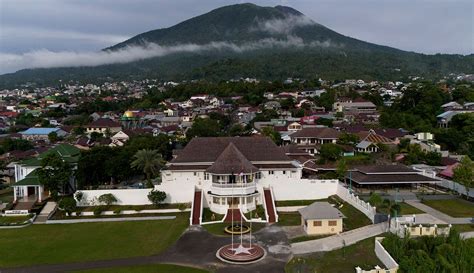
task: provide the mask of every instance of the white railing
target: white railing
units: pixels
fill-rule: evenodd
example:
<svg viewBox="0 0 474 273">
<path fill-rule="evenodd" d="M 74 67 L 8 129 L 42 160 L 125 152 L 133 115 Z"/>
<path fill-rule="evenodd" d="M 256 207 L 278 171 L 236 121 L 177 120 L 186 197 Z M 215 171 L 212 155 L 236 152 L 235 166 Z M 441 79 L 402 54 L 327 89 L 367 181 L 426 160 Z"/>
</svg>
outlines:
<svg viewBox="0 0 474 273">
<path fill-rule="evenodd" d="M 212 183 L 212 187 L 223 188 L 234 188 L 236 189 L 248 187 L 255 187 L 256 183 L 255 182 L 252 182 L 248 183 Z"/>
</svg>

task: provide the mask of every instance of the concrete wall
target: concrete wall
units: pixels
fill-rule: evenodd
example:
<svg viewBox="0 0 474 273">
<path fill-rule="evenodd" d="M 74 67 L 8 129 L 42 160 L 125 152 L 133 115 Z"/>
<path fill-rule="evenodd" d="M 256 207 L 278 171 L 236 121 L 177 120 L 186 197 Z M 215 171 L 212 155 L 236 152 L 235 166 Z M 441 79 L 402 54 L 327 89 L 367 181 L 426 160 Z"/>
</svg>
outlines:
<svg viewBox="0 0 474 273">
<path fill-rule="evenodd" d="M 87 190 L 81 191 L 84 195 L 82 202 L 77 204 L 80 206 L 84 206 L 99 205 L 98 197 L 104 194 L 111 193 L 118 199 L 117 205 L 142 205 L 151 204 L 147 196 L 152 189 L 108 189 L 106 190 Z M 192 202 L 193 197 L 194 187 L 192 184 L 185 182 L 175 182 L 171 183 L 163 183 L 160 185 L 155 185 L 155 189 L 166 192 L 167 196 L 164 203 L 187 203 Z"/>
<path fill-rule="evenodd" d="M 375 217 L 376 211 L 375 207 L 372 207 L 369 203 L 362 200 L 357 196 L 352 193 L 350 193 L 349 189 L 345 188 L 342 184 L 337 183 L 337 195 L 345 201 L 347 202 L 356 208 L 363 213 L 373 222 L 375 221 Z"/>
<path fill-rule="evenodd" d="M 398 264 L 385 249 L 382 245 L 381 242 L 383 239 L 383 237 L 378 237 L 376 238 L 375 239 L 375 248 L 374 250 L 376 255 L 386 268 L 393 269 L 398 269 L 399 265 Z"/>
<path fill-rule="evenodd" d="M 300 200 L 323 199 L 328 197 L 337 193 L 338 184 L 338 180 L 321 180 L 299 179 L 285 179 L 287 180 L 274 181 L 268 182 L 262 185 L 266 187 L 271 186 L 275 200 Z"/>
</svg>

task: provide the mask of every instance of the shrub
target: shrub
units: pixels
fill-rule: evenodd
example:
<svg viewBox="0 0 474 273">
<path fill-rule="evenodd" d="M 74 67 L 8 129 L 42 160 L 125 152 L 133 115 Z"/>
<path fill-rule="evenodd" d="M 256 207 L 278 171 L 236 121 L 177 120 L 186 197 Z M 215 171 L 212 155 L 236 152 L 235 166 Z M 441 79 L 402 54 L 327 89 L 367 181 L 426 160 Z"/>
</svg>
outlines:
<svg viewBox="0 0 474 273">
<path fill-rule="evenodd" d="M 117 215 L 119 215 L 121 213 L 122 209 L 121 208 L 118 208 L 114 209 L 113 213 Z"/>
<path fill-rule="evenodd" d="M 101 206 L 98 206 L 93 209 L 93 213 L 96 217 L 97 216 L 101 215 L 104 210 L 105 209 Z"/>
<path fill-rule="evenodd" d="M 64 210 L 68 215 L 71 215 L 72 212 L 76 210 L 77 207 L 75 198 L 70 197 L 66 197 L 61 199 L 58 205 L 60 209 Z"/>
<path fill-rule="evenodd" d="M 104 204 L 108 206 L 110 206 L 112 204 L 117 202 L 118 201 L 114 195 L 110 193 L 106 194 L 104 194 L 100 196 L 99 196 L 98 200 L 99 202 Z"/>
<path fill-rule="evenodd" d="M 189 204 L 187 203 L 179 203 L 178 205 L 178 209 L 181 211 L 183 211 L 188 208 Z"/>
<path fill-rule="evenodd" d="M 76 200 L 80 203 L 82 200 L 84 196 L 84 193 L 80 191 L 77 191 L 74 196 L 75 196 Z"/>
<path fill-rule="evenodd" d="M 156 207 L 157 206 L 165 200 L 167 195 L 166 194 L 165 192 L 156 190 L 152 190 L 148 195 L 148 197 L 149 201 L 153 203 Z"/>
</svg>

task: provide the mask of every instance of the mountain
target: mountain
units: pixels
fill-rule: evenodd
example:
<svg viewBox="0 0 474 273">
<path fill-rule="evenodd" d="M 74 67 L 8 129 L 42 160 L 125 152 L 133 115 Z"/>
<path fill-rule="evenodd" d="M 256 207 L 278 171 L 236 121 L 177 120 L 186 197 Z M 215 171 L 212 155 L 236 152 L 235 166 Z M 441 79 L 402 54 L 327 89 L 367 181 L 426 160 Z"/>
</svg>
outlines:
<svg viewBox="0 0 474 273">
<path fill-rule="evenodd" d="M 71 80 L 98 82 L 109 80 L 128 80 L 148 78 L 160 78 L 166 80 L 197 79 L 201 78 L 217 80 L 246 77 L 254 77 L 273 80 L 290 77 L 338 79 L 354 78 L 386 80 L 400 79 L 412 75 L 431 77 L 437 77 L 450 73 L 474 73 L 474 55 L 467 56 L 442 54 L 428 55 L 405 51 L 385 46 L 377 45 L 342 35 L 314 21 L 295 9 L 283 6 L 263 7 L 252 4 L 238 4 L 221 7 L 168 28 L 152 30 L 138 35 L 118 44 L 103 49 L 102 53 L 117 58 L 116 63 L 96 66 L 50 68 L 46 69 L 27 69 L 0 76 L 0 87 L 16 85 L 25 82 L 36 82 L 40 84 Z"/>
</svg>

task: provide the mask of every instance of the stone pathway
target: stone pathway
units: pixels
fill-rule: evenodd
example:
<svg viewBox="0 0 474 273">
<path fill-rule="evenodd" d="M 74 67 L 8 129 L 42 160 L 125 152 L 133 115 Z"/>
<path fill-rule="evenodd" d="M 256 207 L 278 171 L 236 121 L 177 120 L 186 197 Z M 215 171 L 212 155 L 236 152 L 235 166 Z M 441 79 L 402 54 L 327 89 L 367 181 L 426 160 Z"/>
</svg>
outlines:
<svg viewBox="0 0 474 273">
<path fill-rule="evenodd" d="M 278 225 L 270 225 L 255 233 L 252 237 L 252 242 L 257 243 L 267 251 L 267 255 L 263 260 L 253 264 L 243 265 L 232 265 L 222 262 L 215 256 L 217 251 L 222 245 L 229 244 L 232 239 L 228 236 L 216 236 L 209 233 L 200 226 L 192 226 L 179 238 L 177 242 L 161 254 L 152 256 L 96 261 L 49 265 L 43 265 L 27 267 L 9 268 L 0 269 L 1 273 L 46 273 L 93 269 L 98 268 L 118 267 L 148 264 L 167 263 L 201 268 L 220 273 L 262 273 L 266 272 L 279 273 L 284 273 L 284 267 L 291 257 L 291 249 L 284 231 Z M 244 240 L 248 240 L 248 236 L 244 236 Z M 239 236 L 234 238 L 238 240 Z"/>
<path fill-rule="evenodd" d="M 40 213 L 36 218 L 34 222 L 34 224 L 45 224 L 48 219 L 49 215 L 54 211 L 58 203 L 49 201 L 46 204 L 43 208 Z"/>
<path fill-rule="evenodd" d="M 460 218 L 458 218 L 452 217 L 435 209 L 424 204 L 419 201 L 406 200 L 405 202 L 410 205 L 423 211 L 431 215 L 436 218 L 440 219 L 440 220 L 449 224 L 468 224 L 472 223 L 474 217 Z"/>
<path fill-rule="evenodd" d="M 315 252 L 320 252 L 329 251 L 341 248 L 345 246 L 351 245 L 368 238 L 376 236 L 383 233 L 387 231 L 388 227 L 387 221 L 382 223 L 376 224 L 363 227 L 346 232 L 336 235 L 320 239 L 302 242 L 295 243 L 291 244 L 292 249 L 294 254 L 303 254 Z"/>
</svg>

